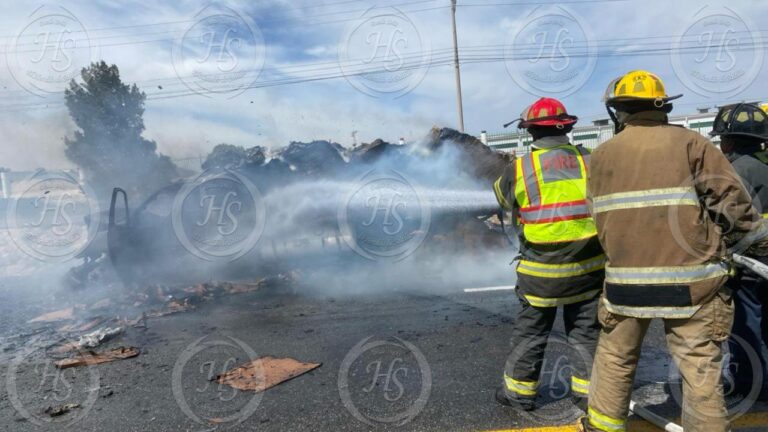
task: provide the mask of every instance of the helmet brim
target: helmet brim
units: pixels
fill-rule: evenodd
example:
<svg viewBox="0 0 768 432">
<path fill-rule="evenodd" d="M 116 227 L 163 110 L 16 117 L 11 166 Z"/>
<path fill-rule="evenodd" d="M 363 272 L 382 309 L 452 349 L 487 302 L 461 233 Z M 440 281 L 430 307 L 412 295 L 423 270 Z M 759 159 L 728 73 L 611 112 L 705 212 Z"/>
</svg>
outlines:
<svg viewBox="0 0 768 432">
<path fill-rule="evenodd" d="M 742 132 L 718 132 L 712 131 L 708 134 L 712 137 L 719 136 L 740 136 L 760 139 L 763 140 L 768 141 L 768 136 L 761 135 Z"/>
<path fill-rule="evenodd" d="M 576 124 L 578 120 L 578 117 L 570 115 L 561 115 L 556 118 L 546 118 L 526 120 L 521 120 L 517 127 L 520 129 L 526 129 L 534 126 L 545 127 L 563 127 Z"/>
<path fill-rule="evenodd" d="M 681 98 L 684 94 L 677 94 L 679 95 L 670 96 L 659 98 L 643 98 L 639 97 L 627 96 L 611 97 L 604 102 L 608 105 L 616 103 L 621 103 L 644 102 L 649 102 L 661 99 L 665 103 Z"/>
</svg>

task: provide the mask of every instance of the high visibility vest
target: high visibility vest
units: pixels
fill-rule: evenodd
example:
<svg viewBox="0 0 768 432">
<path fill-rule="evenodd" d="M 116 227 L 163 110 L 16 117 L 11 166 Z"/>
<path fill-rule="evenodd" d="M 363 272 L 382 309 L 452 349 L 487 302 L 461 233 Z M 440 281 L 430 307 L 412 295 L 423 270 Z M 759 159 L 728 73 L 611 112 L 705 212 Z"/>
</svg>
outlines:
<svg viewBox="0 0 768 432">
<path fill-rule="evenodd" d="M 523 227 L 523 235 L 528 242 L 536 244 L 547 244 L 578 241 L 596 236 L 596 226 L 590 214 L 586 198 L 586 184 L 589 150 L 571 145 L 564 145 L 548 149 L 537 149 L 515 161 L 515 198 L 519 205 L 519 221 Z"/>
</svg>

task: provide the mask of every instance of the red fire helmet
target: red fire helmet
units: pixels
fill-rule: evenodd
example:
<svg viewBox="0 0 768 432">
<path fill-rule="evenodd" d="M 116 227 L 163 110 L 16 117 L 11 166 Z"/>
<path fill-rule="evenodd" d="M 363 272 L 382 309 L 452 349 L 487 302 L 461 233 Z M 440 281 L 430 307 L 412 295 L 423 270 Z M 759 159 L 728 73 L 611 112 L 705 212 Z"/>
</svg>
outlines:
<svg viewBox="0 0 768 432">
<path fill-rule="evenodd" d="M 569 115 L 565 107 L 559 100 L 551 98 L 541 98 L 525 109 L 521 114 L 518 127 L 521 128 L 528 128 L 532 126 L 540 126 L 561 128 L 565 126 L 575 124 L 578 119 L 576 116 Z"/>
</svg>

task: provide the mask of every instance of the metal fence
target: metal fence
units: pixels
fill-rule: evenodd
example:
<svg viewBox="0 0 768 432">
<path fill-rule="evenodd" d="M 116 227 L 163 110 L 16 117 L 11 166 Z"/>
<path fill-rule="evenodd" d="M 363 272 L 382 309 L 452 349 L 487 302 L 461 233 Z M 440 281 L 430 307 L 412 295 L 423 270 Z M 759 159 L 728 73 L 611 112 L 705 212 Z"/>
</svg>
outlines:
<svg viewBox="0 0 768 432">
<path fill-rule="evenodd" d="M 519 156 L 530 152 L 533 139 L 530 135 L 524 132 L 510 133 L 484 134 L 487 145 L 498 150 L 513 153 Z M 577 129 L 568 134 L 571 143 L 593 149 L 613 136 L 613 126 L 591 126 Z"/>
</svg>

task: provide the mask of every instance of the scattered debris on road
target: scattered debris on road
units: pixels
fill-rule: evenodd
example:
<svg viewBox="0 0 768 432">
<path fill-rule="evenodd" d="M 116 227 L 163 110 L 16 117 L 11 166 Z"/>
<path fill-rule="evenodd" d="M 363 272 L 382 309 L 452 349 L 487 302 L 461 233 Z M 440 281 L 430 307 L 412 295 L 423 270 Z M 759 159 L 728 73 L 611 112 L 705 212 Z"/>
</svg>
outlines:
<svg viewBox="0 0 768 432">
<path fill-rule="evenodd" d="M 54 322 L 59 321 L 70 320 L 74 318 L 75 307 L 70 307 L 64 309 L 44 314 L 37 317 L 29 321 L 29 323 L 44 322 Z"/>
<path fill-rule="evenodd" d="M 124 328 L 120 327 L 111 328 L 109 327 L 105 327 L 91 333 L 81 336 L 77 344 L 79 348 L 94 348 L 100 345 L 104 342 L 122 333 Z"/>
<path fill-rule="evenodd" d="M 69 413 L 73 409 L 80 408 L 80 404 L 74 403 L 65 404 L 56 406 L 47 407 L 43 412 L 51 417 L 57 417 Z"/>
<path fill-rule="evenodd" d="M 58 333 L 66 333 L 75 332 L 77 333 L 87 331 L 92 329 L 104 322 L 106 318 L 100 317 L 96 317 L 91 320 L 84 323 L 69 324 L 62 327 L 58 329 Z"/>
<path fill-rule="evenodd" d="M 227 385 L 239 390 L 261 392 L 289 380 L 320 367 L 323 363 L 309 363 L 303 362 L 290 358 L 277 358 L 270 356 L 266 356 L 251 361 L 234 369 L 230 370 L 223 374 L 217 376 L 216 382 Z"/>
<path fill-rule="evenodd" d="M 55 362 L 56 367 L 60 369 L 65 369 L 74 367 L 95 365 L 134 357 L 138 356 L 140 352 L 136 347 L 120 347 L 114 349 L 102 352 L 95 352 L 91 351 L 71 358 L 60 360 Z"/>
</svg>

